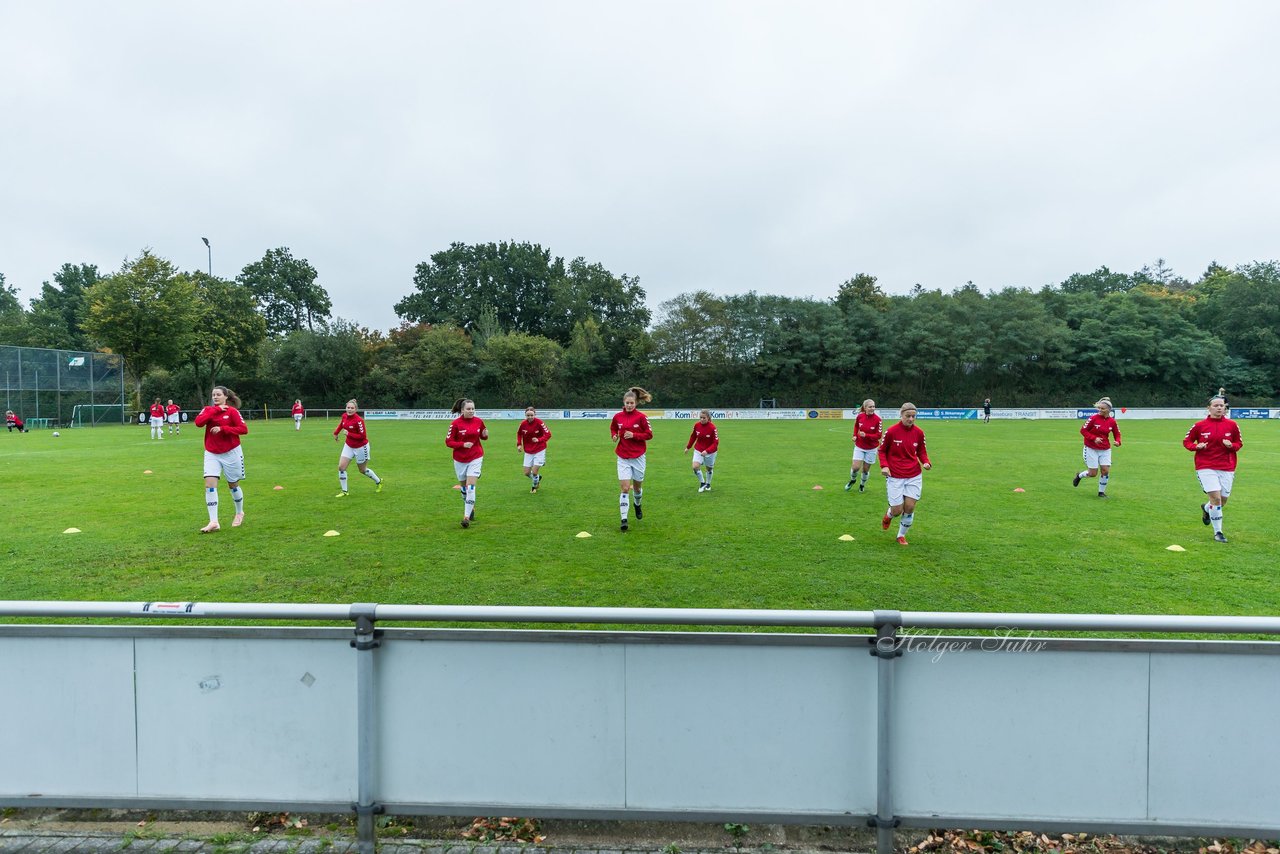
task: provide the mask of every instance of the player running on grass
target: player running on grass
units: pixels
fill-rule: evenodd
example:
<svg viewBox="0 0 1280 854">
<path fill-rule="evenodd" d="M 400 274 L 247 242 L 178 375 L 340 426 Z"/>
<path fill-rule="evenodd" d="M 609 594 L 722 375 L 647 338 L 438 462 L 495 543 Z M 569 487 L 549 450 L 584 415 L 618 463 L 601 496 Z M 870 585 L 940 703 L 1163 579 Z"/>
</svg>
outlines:
<svg viewBox="0 0 1280 854">
<path fill-rule="evenodd" d="M 238 409 L 240 401 L 234 392 L 222 386 L 215 386 L 211 393 L 211 405 L 204 407 L 194 420 L 195 427 L 205 427 L 204 454 L 204 475 L 206 502 L 210 523 L 200 530 L 201 534 L 220 530 L 218 519 L 218 480 L 224 474 L 236 511 L 231 525 L 236 528 L 244 523 L 243 494 L 239 484 L 245 478 L 245 465 L 239 436 L 247 434 L 247 427 Z"/>
<path fill-rule="evenodd" d="M 452 449 L 456 477 L 461 487 L 464 506 L 464 512 L 460 526 L 467 529 L 475 519 L 476 483 L 481 475 L 483 458 L 482 440 L 488 440 L 488 432 L 483 420 L 475 416 L 475 404 L 471 399 L 461 398 L 456 401 L 451 411 L 458 416 L 451 424 L 444 443 Z"/>
<path fill-rule="evenodd" d="M 641 387 L 632 387 L 623 395 L 623 409 L 612 417 L 610 428 L 617 458 L 617 475 L 620 487 L 619 509 L 621 517 L 620 530 L 626 532 L 629 526 L 628 520 L 631 497 L 634 492 L 634 505 L 636 520 L 643 519 L 642 505 L 643 483 L 645 475 L 647 441 L 652 438 L 652 432 L 646 416 L 636 408 L 639 403 L 646 403 L 652 400 L 652 395 Z"/>
<path fill-rule="evenodd" d="M 1208 502 L 1201 505 L 1202 523 L 1213 527 L 1215 541 L 1223 543 L 1228 541 L 1222 530 L 1224 507 L 1232 490 L 1238 452 L 1242 446 L 1242 438 L 1238 425 L 1226 416 L 1227 404 L 1223 396 L 1216 396 L 1208 402 L 1208 417 L 1191 426 L 1183 441 L 1184 447 L 1195 453 L 1195 472 L 1203 491 L 1208 497 Z"/>
<path fill-rule="evenodd" d="M 382 492 L 382 481 L 368 465 L 371 455 L 371 449 L 364 420 L 357 412 L 358 403 L 354 398 L 346 402 L 345 410 L 334 433 L 334 438 L 337 442 L 342 431 L 346 430 L 346 438 L 338 466 L 339 479 L 341 491 L 334 497 L 345 498 L 348 494 L 347 468 L 352 460 L 356 461 L 360 473 L 371 479 L 376 485 L 376 492 Z"/>
<path fill-rule="evenodd" d="M 850 477 L 844 488 L 846 492 L 851 490 L 860 473 L 859 492 L 864 492 L 872 465 L 877 463 L 877 453 L 882 435 L 882 419 L 876 412 L 875 400 L 865 399 L 855 419 L 853 438 L 854 445 Z"/>
<path fill-rule="evenodd" d="M 1113 415 L 1113 408 L 1109 397 L 1103 397 L 1094 404 L 1099 411 L 1088 419 L 1079 431 L 1084 438 L 1084 455 L 1085 469 L 1075 474 L 1072 487 L 1077 487 L 1083 478 L 1099 476 L 1098 497 L 1105 499 L 1111 465 L 1111 443 L 1108 436 L 1113 434 L 1115 447 L 1121 447 L 1121 436 L 1116 420 Z"/>
<path fill-rule="evenodd" d="M 711 420 L 709 410 L 703 409 L 693 427 L 684 452 L 687 453 L 691 447 L 694 451 L 692 469 L 700 484 L 698 493 L 711 491 L 715 460 L 718 450 L 718 430 Z"/>
<path fill-rule="evenodd" d="M 536 409 L 529 405 L 525 410 L 525 418 L 519 425 L 517 431 L 517 448 L 523 451 L 523 474 L 531 480 L 531 493 L 537 493 L 541 478 L 540 470 L 546 464 L 546 448 L 552 433 L 542 420 L 537 417 Z"/>
<path fill-rule="evenodd" d="M 889 508 L 882 519 L 882 530 L 888 530 L 894 517 L 900 517 L 897 541 L 902 546 L 909 545 L 906 536 L 914 521 L 914 510 L 922 491 L 922 471 L 931 469 L 923 430 L 915 425 L 917 410 L 915 404 L 907 402 L 900 407 L 900 421 L 886 430 L 878 454 L 881 472 L 885 476 Z"/>
</svg>

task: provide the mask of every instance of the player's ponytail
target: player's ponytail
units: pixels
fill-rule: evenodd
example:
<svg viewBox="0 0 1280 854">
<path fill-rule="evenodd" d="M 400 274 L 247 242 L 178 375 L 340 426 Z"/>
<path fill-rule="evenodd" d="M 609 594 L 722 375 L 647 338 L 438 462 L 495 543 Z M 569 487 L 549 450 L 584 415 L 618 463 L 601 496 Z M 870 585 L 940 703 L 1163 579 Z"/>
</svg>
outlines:
<svg viewBox="0 0 1280 854">
<path fill-rule="evenodd" d="M 652 399 L 652 395 L 647 391 L 640 387 L 636 386 L 629 388 L 624 395 L 624 400 L 628 397 L 634 398 L 639 403 L 649 403 Z"/>
<path fill-rule="evenodd" d="M 224 386 L 215 386 L 214 389 L 220 389 L 223 393 L 229 406 L 239 409 L 241 405 L 241 400 L 235 393 L 235 392 Z"/>
<path fill-rule="evenodd" d="M 451 412 L 453 414 L 460 415 L 464 407 L 467 403 L 475 403 L 471 399 L 465 398 L 459 398 L 453 405 Z"/>
</svg>

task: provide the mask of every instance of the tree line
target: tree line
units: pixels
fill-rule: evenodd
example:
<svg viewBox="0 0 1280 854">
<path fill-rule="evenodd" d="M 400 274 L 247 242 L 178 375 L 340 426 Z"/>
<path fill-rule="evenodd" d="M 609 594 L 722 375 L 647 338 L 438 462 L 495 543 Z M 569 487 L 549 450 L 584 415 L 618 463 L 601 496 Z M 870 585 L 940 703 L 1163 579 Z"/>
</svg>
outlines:
<svg viewBox="0 0 1280 854">
<path fill-rule="evenodd" d="M 1012 287 L 985 294 L 971 282 L 948 293 L 917 286 L 907 295 L 885 295 L 874 276 L 861 273 L 840 284 L 833 299 L 694 291 L 663 302 L 651 316 L 639 279 L 578 258 L 568 262 L 535 243 L 454 244 L 416 265 L 411 291 L 393 306 L 402 324 L 384 333 L 331 315 L 331 301 L 313 266 L 284 247 L 270 250 L 231 280 L 179 269 L 147 250 L 105 276 L 92 264 L 64 264 L 26 307 L 0 273 L 0 344 L 120 353 L 125 358 L 136 404 L 160 395 L 195 407 L 217 382 L 234 387 L 248 406 L 282 406 L 299 397 L 313 407 L 338 407 L 353 394 L 372 407 L 439 408 L 467 395 L 487 407 L 611 405 L 625 387 L 638 383 L 657 392 L 656 406 L 754 406 L 763 397 L 785 406 L 853 406 L 869 395 L 890 406 L 906 399 L 942 405 L 972 405 L 989 396 L 997 406 L 1073 406 L 1107 393 L 1120 406 L 1188 405 L 1225 386 L 1236 403 L 1268 403 L 1280 388 L 1280 261 L 1253 262 L 1230 269 L 1213 263 L 1195 282 L 1183 279 L 1159 261 L 1129 275 L 1102 268 L 1035 289 Z"/>
</svg>

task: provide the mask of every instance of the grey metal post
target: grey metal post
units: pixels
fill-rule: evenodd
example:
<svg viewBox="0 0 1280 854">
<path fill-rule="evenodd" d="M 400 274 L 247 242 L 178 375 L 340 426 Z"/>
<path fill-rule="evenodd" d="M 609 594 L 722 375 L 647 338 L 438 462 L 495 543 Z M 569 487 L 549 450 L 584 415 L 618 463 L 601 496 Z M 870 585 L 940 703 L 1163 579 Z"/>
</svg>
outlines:
<svg viewBox="0 0 1280 854">
<path fill-rule="evenodd" d="M 355 636 L 350 645 L 356 650 L 357 700 L 356 720 L 357 734 L 357 802 L 353 807 L 357 817 L 357 843 L 360 854 L 375 854 L 376 840 L 374 816 L 382 810 L 374 801 L 373 782 L 373 769 L 375 742 L 375 708 L 374 651 L 380 644 L 375 626 L 376 604 L 356 603 L 350 607 L 350 616 L 355 622 Z"/>
<path fill-rule="evenodd" d="M 899 822 L 894 816 L 892 800 L 891 779 L 892 764 L 891 731 L 893 710 L 894 660 L 902 654 L 897 641 L 897 630 L 902 624 L 902 612 L 889 610 L 878 610 L 873 612 L 876 629 L 876 635 L 872 653 L 877 659 L 877 805 L 876 816 L 872 823 L 877 830 L 877 854 L 893 854 L 895 838 L 894 830 Z"/>
</svg>

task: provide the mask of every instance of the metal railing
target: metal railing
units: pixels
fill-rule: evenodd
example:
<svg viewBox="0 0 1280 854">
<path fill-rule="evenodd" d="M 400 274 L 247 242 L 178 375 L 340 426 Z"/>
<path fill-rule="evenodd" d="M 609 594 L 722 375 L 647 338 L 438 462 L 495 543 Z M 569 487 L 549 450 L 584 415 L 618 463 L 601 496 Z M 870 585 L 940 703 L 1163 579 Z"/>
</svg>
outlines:
<svg viewBox="0 0 1280 854">
<path fill-rule="evenodd" d="M 1038 638 L 1034 632 L 1280 635 L 1280 618 L 1131 615 L 472 606 L 431 605 L 0 601 L 0 618 L 142 618 L 148 626 L 0 625 L 0 650 L 20 640 L 130 639 L 137 695 L 156 678 L 143 673 L 144 660 L 189 661 L 190 649 L 155 653 L 146 642 L 274 640 L 305 638 L 332 650 L 335 638 L 354 649 L 355 811 L 361 850 L 374 850 L 374 816 L 383 810 L 412 814 L 533 814 L 545 817 L 618 818 L 866 824 L 876 829 L 880 854 L 891 852 L 896 828 L 949 826 L 1273 837 L 1280 832 L 1272 781 L 1232 795 L 1231 808 L 1178 782 L 1187 774 L 1204 774 L 1187 734 L 1202 726 L 1185 691 L 1249 693 L 1266 709 L 1280 694 L 1280 645 L 1272 641 Z M 397 778 L 387 744 L 444 763 L 447 742 L 416 746 L 417 727 L 400 728 L 375 706 L 379 697 L 432 685 L 452 666 L 440 650 L 459 655 L 482 645 L 481 667 L 498 667 L 510 656 L 537 672 L 574 673 L 584 647 L 622 648 L 587 680 L 621 684 L 621 700 L 602 689 L 594 719 L 625 730 L 619 800 L 548 794 L 533 781 L 534 798 L 439 797 L 415 788 L 417 769 Z M 1032 763 L 1060 748 L 1106 760 L 1126 751 L 1143 764 L 1129 782 L 1109 780 L 1101 768 L 1094 785 L 1121 793 L 1113 810 L 1107 797 L 1057 812 L 1026 808 L 1027 787 L 1016 767 L 1001 772 L 1015 781 L 1001 789 L 1000 774 L 983 777 L 991 791 L 972 792 L 974 777 L 944 768 L 922 775 L 928 720 L 913 699 L 956 684 L 978 681 L 983 692 L 999 692 L 1028 681 L 1050 688 L 1071 679 L 1075 691 L 1128 687 L 1126 695 L 1099 698 L 1115 706 L 1115 717 L 1058 713 L 1035 696 L 984 702 L 984 708 L 1010 711 L 1017 726 L 962 716 L 963 703 L 942 707 L 961 718 L 956 733 L 989 746 L 991 762 L 1005 762 L 1000 739 L 1023 739 L 1004 752 Z M 711 720 L 710 732 L 770 733 L 795 748 L 795 785 L 777 765 L 762 770 L 759 789 L 742 794 L 739 752 L 755 750 L 756 740 L 746 735 L 723 751 L 698 754 L 698 708 L 720 703 L 723 691 L 710 682 L 726 671 L 752 682 L 757 660 L 774 679 L 798 672 L 813 673 L 814 698 L 747 696 L 726 720 Z M 0 769 L 0 804 L 187 806 L 335 806 L 333 795 L 308 802 L 143 791 L 123 798 L 24 792 L 21 782 Z M 443 623 L 830 628 L 852 630 L 840 634 L 703 633 L 382 628 L 400 622 Z M 1278 728 L 1237 719 L 1233 731 L 1212 735 L 1265 770 L 1280 759 Z M 195 620 L 258 620 L 354 623 L 354 635 L 329 628 L 294 634 L 278 628 L 171 628 Z M 682 782 L 679 769 L 645 768 L 650 754 L 667 763 L 698 762 L 694 776 L 728 784 L 710 794 Z M 548 788 L 598 772 L 595 752 L 575 771 L 573 749 L 567 749 L 566 770 L 549 772 Z M 874 732 L 863 761 L 831 767 L 823 752 L 858 751 L 860 724 Z M 565 744 L 576 735 L 573 715 L 584 697 L 544 698 L 563 707 Z M 157 694 L 163 715 L 182 718 L 185 700 L 171 689 Z M 823 790 L 812 805 L 788 786 L 847 786 L 838 797 Z M 673 692 L 689 717 L 654 715 L 665 692 Z M 472 710 L 442 713 L 441 731 L 471 725 Z M 21 731 L 23 720 L 9 703 L 0 731 Z M 817 725 L 797 720 L 796 709 L 826 708 Z M 961 636 L 926 635 L 941 630 L 987 631 L 995 635 Z M 1050 652 L 1043 664 L 1003 653 Z M 375 679 L 375 661 L 392 653 L 384 680 Z M 431 702 L 446 708 L 454 698 L 427 694 Z M 684 731 L 695 732 L 688 744 L 669 747 Z M 339 734 L 348 721 L 339 715 L 332 724 Z M 379 782 L 401 795 L 380 796 Z M 1159 770 L 1175 782 L 1160 788 Z M 35 678 L 48 687 L 47 667 Z M 863 781 L 869 802 L 859 807 Z"/>
</svg>

